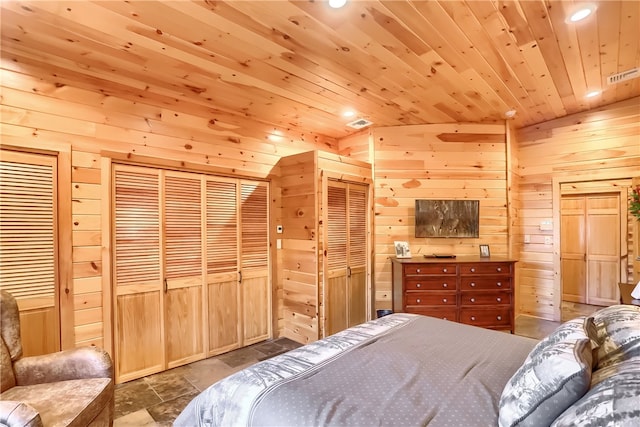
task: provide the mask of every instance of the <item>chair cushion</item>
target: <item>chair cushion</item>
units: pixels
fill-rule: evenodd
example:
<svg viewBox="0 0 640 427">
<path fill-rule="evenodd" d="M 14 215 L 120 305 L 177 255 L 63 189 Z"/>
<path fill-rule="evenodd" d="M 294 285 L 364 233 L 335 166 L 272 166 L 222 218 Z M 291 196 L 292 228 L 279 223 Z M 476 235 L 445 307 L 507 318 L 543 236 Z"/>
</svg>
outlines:
<svg viewBox="0 0 640 427">
<path fill-rule="evenodd" d="M 22 402 L 0 400 L 0 426 L 42 427 L 43 427 L 41 418 L 35 409 Z"/>
<path fill-rule="evenodd" d="M 108 405 L 110 405 L 113 397 L 114 389 L 112 380 L 108 378 L 92 378 L 22 386 L 15 386 L 0 395 L 1 400 L 23 401 L 38 411 L 45 426 L 86 426 Z"/>
<path fill-rule="evenodd" d="M 4 340 L 0 338 L 0 393 L 14 386 L 15 386 L 16 382 L 11 359 L 8 348 L 6 346 Z"/>
<path fill-rule="evenodd" d="M 8 292 L 4 290 L 0 290 L 0 333 L 10 353 L 11 360 L 16 361 L 22 354 L 22 348 L 20 332 L 20 322 L 18 305 L 14 297 Z"/>
</svg>

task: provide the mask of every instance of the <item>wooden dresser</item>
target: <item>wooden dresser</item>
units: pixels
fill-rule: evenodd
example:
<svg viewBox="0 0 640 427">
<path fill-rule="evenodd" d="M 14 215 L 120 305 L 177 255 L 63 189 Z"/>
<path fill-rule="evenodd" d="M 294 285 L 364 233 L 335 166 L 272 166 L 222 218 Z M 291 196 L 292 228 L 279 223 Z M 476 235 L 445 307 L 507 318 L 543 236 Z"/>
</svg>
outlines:
<svg viewBox="0 0 640 427">
<path fill-rule="evenodd" d="M 487 328 L 514 331 L 514 274 L 515 260 L 495 257 L 484 258 L 470 256 L 454 258 L 436 258 L 414 257 L 410 259 L 392 258 L 393 306 L 394 312 L 405 312 L 421 314 L 458 322 Z"/>
</svg>

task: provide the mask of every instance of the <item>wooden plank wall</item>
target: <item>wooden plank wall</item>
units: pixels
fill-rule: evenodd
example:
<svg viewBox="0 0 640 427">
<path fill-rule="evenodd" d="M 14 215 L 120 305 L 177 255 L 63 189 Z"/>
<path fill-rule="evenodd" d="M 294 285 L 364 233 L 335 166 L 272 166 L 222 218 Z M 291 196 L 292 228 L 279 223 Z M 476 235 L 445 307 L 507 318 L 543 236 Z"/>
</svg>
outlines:
<svg viewBox="0 0 640 427">
<path fill-rule="evenodd" d="M 366 162 L 370 164 L 374 164 L 374 154 L 372 133 L 370 129 L 365 129 L 356 134 L 350 136 L 339 140 L 339 145 L 338 154 L 354 159 Z"/>
<path fill-rule="evenodd" d="M 319 300 L 317 283 L 318 277 L 318 234 L 317 165 L 317 153 L 310 152 L 282 158 L 279 163 L 281 171 L 280 181 L 281 195 L 281 222 L 284 232 L 278 236 L 282 242 L 282 248 L 279 252 L 282 266 L 281 277 L 276 287 L 282 289 L 283 323 L 282 335 L 298 342 L 305 343 L 317 340 L 319 332 L 318 318 Z"/>
<path fill-rule="evenodd" d="M 278 139 L 261 132 L 265 125 L 257 124 L 254 130 L 217 120 L 207 108 L 183 114 L 178 103 L 170 109 L 163 105 L 153 105 L 110 96 L 105 93 L 89 91 L 58 82 L 52 74 L 1 67 L 2 103 L 0 108 L 2 145 L 24 149 L 57 151 L 59 146 L 70 147 L 72 162 L 72 197 L 60 203 L 72 203 L 73 257 L 62 261 L 72 265 L 73 332 L 63 332 L 63 347 L 96 344 L 111 349 L 110 332 L 105 323 L 111 322 L 108 311 L 103 309 L 110 296 L 104 293 L 109 288 L 102 263 L 105 231 L 102 217 L 109 210 L 108 191 L 101 170 L 104 158 L 110 157 L 118 161 L 132 162 L 225 175 L 267 179 L 277 170 L 276 165 L 281 157 L 317 149 L 337 151 L 337 140 L 313 138 L 306 140 L 304 135 L 283 135 Z M 71 316 L 64 311 L 63 317 Z"/>
<path fill-rule="evenodd" d="M 515 238 L 522 244 L 518 269 L 521 296 L 517 301 L 521 313 L 556 320 L 560 320 L 559 231 L 557 225 L 559 194 L 560 183 L 613 180 L 613 185 L 620 185 L 620 181 L 640 175 L 640 97 L 631 99 L 602 108 L 529 127 L 517 131 L 520 184 L 518 190 L 521 201 Z M 544 220 L 553 220 L 552 230 L 541 232 L 539 223 Z M 544 236 L 551 236 L 552 244 L 544 244 Z M 524 244 L 524 234 L 531 236 L 531 243 Z"/>
<path fill-rule="evenodd" d="M 389 257 L 394 255 L 393 241 L 398 240 L 408 242 L 413 256 L 434 253 L 479 254 L 479 244 L 488 244 L 493 255 L 509 255 L 507 175 L 508 165 L 505 125 L 457 124 L 438 124 L 379 128 L 372 129 L 374 149 L 375 245 L 375 270 L 376 308 L 392 308 L 391 265 Z M 480 200 L 480 237 L 476 239 L 415 238 L 414 216 L 415 199 L 467 199 Z"/>
<path fill-rule="evenodd" d="M 346 157 L 322 151 L 315 151 L 281 158 L 278 166 L 281 170 L 279 182 L 281 193 L 281 222 L 284 231 L 280 236 L 282 243 L 282 249 L 278 251 L 282 266 L 280 273 L 282 277 L 276 287 L 282 290 L 282 304 L 283 308 L 282 335 L 301 343 L 307 343 L 323 337 L 324 314 L 322 305 L 323 297 L 323 275 L 322 262 L 324 250 L 323 241 L 323 195 L 324 181 L 329 177 L 359 183 L 371 183 L 371 164 Z"/>
</svg>

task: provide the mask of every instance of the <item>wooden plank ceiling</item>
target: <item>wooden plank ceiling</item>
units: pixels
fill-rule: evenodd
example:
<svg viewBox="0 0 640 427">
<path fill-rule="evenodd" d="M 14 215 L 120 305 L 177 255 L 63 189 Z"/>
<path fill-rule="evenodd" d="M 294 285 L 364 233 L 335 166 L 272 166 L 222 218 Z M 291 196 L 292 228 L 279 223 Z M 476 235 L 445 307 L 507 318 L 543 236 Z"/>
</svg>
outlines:
<svg viewBox="0 0 640 427">
<path fill-rule="evenodd" d="M 338 138 L 357 132 L 346 123 L 364 117 L 376 126 L 460 122 L 494 122 L 504 120 L 505 110 L 516 109 L 515 126 L 523 127 L 640 95 L 640 78 L 609 86 L 605 77 L 640 66 L 640 1 L 595 1 L 597 12 L 579 24 L 565 21 L 578 2 L 541 0 L 474 1 L 349 1 L 343 9 L 330 9 L 326 0 L 304 1 L 23 1 L 3 0 L 1 4 L 2 68 L 38 76 L 62 86 L 70 84 L 112 96 L 153 104 L 207 118 L 212 125 L 219 122 L 229 126 L 260 126 L 268 132 L 303 131 L 310 135 Z M 592 89 L 603 89 L 602 96 L 587 99 L 584 95 Z M 342 112 L 348 108 L 356 110 L 356 116 L 344 119 Z"/>
</svg>

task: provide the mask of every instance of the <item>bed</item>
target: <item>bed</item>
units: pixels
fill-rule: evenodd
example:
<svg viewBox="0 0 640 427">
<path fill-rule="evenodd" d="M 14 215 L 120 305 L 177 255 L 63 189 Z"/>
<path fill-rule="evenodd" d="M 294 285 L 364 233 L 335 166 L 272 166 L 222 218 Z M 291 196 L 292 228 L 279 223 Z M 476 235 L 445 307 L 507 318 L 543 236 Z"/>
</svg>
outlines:
<svg viewBox="0 0 640 427">
<path fill-rule="evenodd" d="M 618 306 L 626 309 L 603 315 L 577 318 L 560 326 L 557 331 L 540 341 L 510 334 L 413 314 L 397 313 L 373 320 L 248 367 L 212 385 L 193 399 L 176 419 L 174 426 L 464 426 L 533 426 L 550 425 L 575 406 L 593 387 L 591 380 L 601 358 L 604 369 L 612 367 L 607 358 L 632 342 L 629 352 L 615 362 L 631 360 L 631 372 L 635 366 L 639 369 L 627 379 L 633 382 L 625 387 L 626 396 L 614 401 L 609 388 L 605 392 L 618 414 L 625 404 L 631 406 L 640 393 L 640 311 L 630 306 Z M 619 338 L 607 341 L 609 323 L 615 321 L 638 333 L 637 341 Z M 621 373 L 615 368 L 601 378 L 600 383 Z M 557 425 L 572 425 L 579 415 L 574 413 L 570 423 Z M 628 419 L 638 423 L 640 413 Z"/>
</svg>

